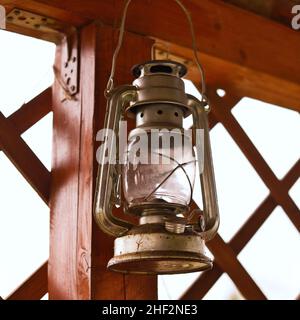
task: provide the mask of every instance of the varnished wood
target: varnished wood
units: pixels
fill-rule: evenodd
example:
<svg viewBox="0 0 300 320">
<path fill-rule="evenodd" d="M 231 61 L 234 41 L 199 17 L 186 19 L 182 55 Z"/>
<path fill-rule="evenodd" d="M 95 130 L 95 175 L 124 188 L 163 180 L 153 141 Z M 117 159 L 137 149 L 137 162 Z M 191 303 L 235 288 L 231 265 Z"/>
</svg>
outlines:
<svg viewBox="0 0 300 320">
<path fill-rule="evenodd" d="M 240 252 L 251 239 L 264 222 L 269 216 L 273 211 L 276 208 L 277 204 L 274 200 L 270 194 L 255 211 L 236 234 L 229 243 L 229 246 L 233 249 L 236 254 L 239 254 Z M 185 300 L 196 299 L 202 299 L 209 290 L 214 284 L 222 275 L 223 270 L 216 264 L 212 270 L 201 274 L 201 275 L 183 295 L 181 299 Z M 283 179 L 281 183 L 285 189 L 289 190 L 294 184 L 300 176 L 300 159 L 291 169 Z"/>
<path fill-rule="evenodd" d="M 7 300 L 39 300 L 46 294 L 48 290 L 47 281 L 47 262 L 46 262 L 32 275 L 7 298 Z"/>
<path fill-rule="evenodd" d="M 108 299 L 112 298 L 129 299 L 156 297 L 156 277 L 140 277 L 137 285 L 135 277 L 120 275 L 106 271 L 106 262 L 112 255 L 112 240 L 102 234 L 92 222 L 91 215 L 94 188 L 95 166 L 93 157 L 95 145 L 93 139 L 96 128 L 100 128 L 103 120 L 105 102 L 102 95 L 112 53 L 114 31 L 108 27 L 94 27 L 93 25 L 82 29 L 82 50 L 81 91 L 76 101 L 60 101 L 60 89 L 57 81 L 54 87 L 55 110 L 54 133 L 54 159 L 51 229 L 51 250 L 49 266 L 50 297 L 61 299 Z M 218 1 L 185 0 L 186 4 L 194 17 L 200 17 L 194 20 L 209 86 L 215 89 L 221 87 L 232 94 L 240 96 L 248 96 L 294 109 L 300 111 L 299 37 L 296 33 L 284 27 Z M 297 228 L 300 230 L 299 210 L 288 194 L 288 188 L 278 180 L 241 128 L 222 103 L 230 98 L 221 99 L 210 90 L 209 96 L 213 102 L 213 112 L 210 117 L 212 126 L 221 120 L 271 191 L 272 195 L 267 198 L 260 207 L 260 216 L 256 211 L 246 224 L 232 240 L 229 248 L 219 237 L 208 245 L 216 256 L 217 263 L 231 276 L 246 298 L 265 297 L 236 259 L 236 254 L 245 245 L 268 216 L 277 203 L 281 205 Z M 133 2 L 129 12 L 128 31 L 176 43 L 180 54 L 190 56 L 187 24 L 175 3 L 169 0 L 154 3 L 145 10 L 146 1 Z M 46 112 L 48 105 L 30 115 L 29 107 L 25 106 L 8 120 L 0 115 L 0 143 L 6 153 L 46 202 L 49 192 L 49 176 L 18 135 Z M 120 16 L 123 1 L 88 0 L 84 2 L 77 0 L 70 1 L 44 0 L 36 1 L 0 0 L 0 4 L 5 4 L 11 8 L 15 6 L 60 19 L 80 28 L 95 19 L 115 27 Z M 128 69 L 139 59 L 147 56 L 152 42 L 144 37 L 128 34 L 128 41 L 120 58 L 118 79 L 120 83 L 129 82 Z M 217 265 L 215 276 L 208 276 L 210 285 L 221 275 L 221 269 Z M 31 161 L 37 172 L 29 174 Z M 193 81 L 199 81 L 195 74 L 195 70 L 191 68 Z M 15 147 L 21 147 L 21 153 L 14 151 Z M 150 288 L 147 293 L 143 287 Z M 242 274 L 238 278 L 237 270 Z M 29 156 L 26 161 L 22 156 Z"/>
<path fill-rule="evenodd" d="M 8 13 L 14 8 L 22 9 L 38 14 L 45 15 L 43 16 L 54 18 L 60 21 L 65 22 L 71 25 L 78 26 L 78 27 L 87 24 L 89 20 L 85 19 L 80 15 L 72 13 L 70 10 L 63 8 L 56 7 L 52 5 L 45 4 L 38 1 L 26 0 L 27 1 L 21 0 L 0 0 L 0 4 L 5 6 L 7 13 Z"/>
<path fill-rule="evenodd" d="M 184 4 L 192 14 L 194 21 L 199 48 L 205 53 L 222 58 L 241 65 L 283 78 L 299 82 L 300 78 L 293 63 L 293 69 L 289 63 L 299 61 L 298 53 L 300 46 L 298 36 L 295 32 L 285 27 L 252 14 L 218 0 L 213 1 L 207 0 L 200 1 L 196 0 L 185 0 Z M 149 6 L 145 1 L 133 1 L 128 14 L 127 30 L 137 33 L 144 34 L 191 48 L 191 41 L 187 22 L 177 4 L 170 0 L 152 2 Z M 110 1 L 100 0 L 91 0 L 83 2 L 78 0 L 67 0 L 63 2 L 56 0 L 41 0 L 40 2 L 57 7 L 67 9 L 88 19 L 99 19 L 103 22 L 114 25 L 116 20 L 120 18 L 124 2 L 119 0 Z M 279 65 L 276 57 L 281 57 Z M 259 31 L 260 37 L 256 36 Z"/>
<path fill-rule="evenodd" d="M 290 28 L 292 17 L 293 19 L 292 9 L 294 5 L 299 4 L 296 0 L 269 0 L 265 1 L 257 0 L 222 0 L 225 2 L 235 5 L 244 9 L 255 13 L 267 18 L 272 19 L 281 23 L 285 25 Z"/>
<path fill-rule="evenodd" d="M 216 235 L 213 242 L 212 241 L 207 243 L 207 246 L 214 256 L 215 262 L 228 274 L 235 284 L 243 296 L 247 299 L 258 300 L 262 300 L 267 299 L 263 293 L 251 277 L 238 260 L 235 253 L 229 245 L 227 245 L 219 235 Z"/>
<path fill-rule="evenodd" d="M 97 166 L 95 159 L 96 150 L 95 139 L 97 130 L 102 128 L 105 114 L 106 102 L 103 93 L 109 73 L 110 63 L 114 46 L 114 38 L 115 32 L 112 28 L 99 26 L 93 24 L 84 28 L 81 32 L 81 73 L 80 92 L 76 97 L 76 101 L 61 101 L 61 89 L 57 81 L 54 85 L 53 96 L 54 125 L 52 182 L 53 190 L 51 197 L 51 234 L 49 268 L 49 299 L 153 299 L 157 297 L 157 290 L 156 277 L 140 276 L 138 283 L 135 278 L 107 271 L 106 264 L 113 254 L 113 239 L 103 233 L 95 224 L 92 218 L 93 204 Z M 148 60 L 151 49 L 152 41 L 146 38 L 126 33 L 126 41 L 120 53 L 116 76 L 117 84 L 131 83 L 130 66 L 139 61 Z M 58 51 L 55 65 L 60 66 L 60 56 Z M 133 47 L 140 48 L 134 53 L 130 52 Z"/>
<path fill-rule="evenodd" d="M 221 88 L 231 95 L 236 94 L 242 97 L 250 97 L 254 99 L 258 99 L 268 103 L 277 105 L 300 112 L 300 83 L 293 82 L 253 69 L 249 69 L 242 65 L 236 64 L 201 52 L 200 58 L 205 71 L 207 86 L 217 89 Z M 187 78 L 191 80 L 195 84 L 200 88 L 200 78 L 199 71 L 194 62 L 193 50 L 171 43 L 163 43 L 157 39 L 156 48 L 156 52 L 162 52 L 160 55 L 156 54 L 158 58 L 166 58 L 167 51 L 171 51 L 173 60 L 188 61 L 187 65 L 188 69 Z"/>
<path fill-rule="evenodd" d="M 262 74 L 294 83 L 300 84 L 300 71 L 298 73 L 300 44 L 298 34 L 293 30 L 269 20 L 260 17 L 241 9 L 227 4 L 219 0 L 212 1 L 208 0 L 199 1 L 195 0 L 185 0 L 184 3 L 192 14 L 196 31 L 197 41 L 201 52 L 221 59 L 243 67 L 248 70 L 255 70 Z M 171 0 L 153 2 L 150 7 L 146 1 L 133 1 L 128 14 L 127 30 L 163 40 L 186 47 L 191 47 L 188 25 L 178 6 Z M 62 2 L 58 0 L 17 1 L 0 0 L 0 4 L 16 4 L 21 7 L 61 19 L 63 21 L 79 26 L 93 20 L 97 20 L 110 25 L 115 25 L 120 20 L 123 1 L 119 0 L 108 1 L 104 0 L 88 0 L 83 2 L 79 0 L 67 0 Z"/>
<path fill-rule="evenodd" d="M 215 115 L 223 124 L 232 137 L 243 152 L 249 161 L 260 176 L 266 185 L 270 190 L 272 195 L 277 203 L 282 206 L 282 207 L 299 232 L 300 230 L 300 212 L 296 205 L 289 195 L 288 190 L 283 188 L 279 181 L 259 152 L 237 121 L 229 111 L 225 110 L 224 111 L 222 99 L 216 95 L 215 91 L 211 90 L 209 93 L 210 102 L 212 103 L 212 111 Z M 226 95 L 223 100 L 227 100 Z"/>
<path fill-rule="evenodd" d="M 157 299 L 157 281 L 155 276 L 128 276 L 108 271 L 106 267 L 109 260 L 113 255 L 113 238 L 106 235 L 94 224 L 93 229 L 93 243 L 92 266 L 93 273 L 92 294 L 93 299 Z M 117 33 L 112 28 L 103 26 L 97 28 L 97 38 L 96 91 L 96 122 L 95 124 L 96 130 L 101 129 L 103 125 L 106 103 L 103 94 L 110 71 L 111 61 Z M 116 85 L 129 84 L 132 82 L 131 67 L 137 63 L 141 63 L 150 59 L 152 41 L 144 37 L 127 33 L 125 36 L 123 45 L 118 60 L 116 71 Z"/>
<path fill-rule="evenodd" d="M 0 111 L 0 147 L 6 155 L 18 170 L 24 177 L 43 200 L 47 205 L 49 200 L 50 182 L 50 173 L 21 137 L 18 135 L 17 130 L 9 120 L 5 118 L 3 114 Z"/>
<path fill-rule="evenodd" d="M 41 93 L 30 101 L 22 106 L 16 111 L 7 118 L 14 126 L 19 134 L 23 133 L 45 116 L 52 110 L 52 88 L 48 88 Z"/>
<path fill-rule="evenodd" d="M 81 90 L 73 100 L 64 100 L 63 91 L 57 79 L 53 86 L 53 120 L 52 177 L 50 232 L 50 252 L 48 272 L 49 299 L 90 299 L 90 268 L 89 261 L 91 241 L 91 209 L 81 211 L 82 206 L 81 201 L 87 201 L 88 196 L 92 198 L 90 188 L 90 178 L 87 172 L 88 168 L 81 167 L 83 156 L 90 156 L 81 154 L 82 123 L 86 122 L 91 127 L 90 118 L 82 119 L 83 107 L 89 108 L 92 115 L 93 92 L 89 92 L 88 81 L 93 85 L 93 72 L 86 78 L 85 70 L 92 71 L 87 64 L 81 71 L 85 78 L 81 77 Z M 85 46 L 85 34 L 82 35 L 81 63 L 93 61 L 93 47 L 91 42 L 86 45 L 91 46 L 90 51 Z M 61 65 L 61 47 L 57 48 L 55 67 L 59 70 Z M 82 179 L 86 179 L 87 187 L 86 193 L 81 187 Z M 89 146 L 94 137 L 90 135 L 86 140 Z M 84 100 L 86 96 L 85 89 L 90 95 L 89 100 Z M 88 208 L 92 203 L 85 203 Z M 86 236 L 82 237 L 83 232 L 87 232 Z M 91 54 L 91 60 L 88 59 Z"/>
<path fill-rule="evenodd" d="M 258 229 L 269 216 L 276 207 L 276 203 L 270 195 L 250 217 L 229 243 L 229 245 L 234 251 L 237 255 L 242 249 L 251 239 Z M 221 276 L 223 274 L 224 270 L 216 263 L 211 271 L 207 271 L 200 276 L 183 295 L 180 299 L 185 300 L 196 299 L 194 300 L 202 299 L 205 295 L 215 283 Z M 207 245 L 214 248 L 214 239 Z"/>
</svg>

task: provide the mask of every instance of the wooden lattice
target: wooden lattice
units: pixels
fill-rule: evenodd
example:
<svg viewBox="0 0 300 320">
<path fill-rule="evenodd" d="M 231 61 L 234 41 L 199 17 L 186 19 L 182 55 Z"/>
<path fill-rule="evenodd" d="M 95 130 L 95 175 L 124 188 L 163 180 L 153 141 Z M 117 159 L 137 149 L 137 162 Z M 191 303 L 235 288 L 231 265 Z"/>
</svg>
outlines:
<svg viewBox="0 0 300 320">
<path fill-rule="evenodd" d="M 289 195 L 289 191 L 300 175 L 300 160 L 294 165 L 282 180 L 278 180 L 270 168 L 252 142 L 233 116 L 231 110 L 237 103 L 240 99 L 231 96 L 230 92 L 223 98 L 219 97 L 216 92 L 216 88 L 211 88 L 209 95 L 212 106 L 213 117 L 221 122 L 269 189 L 270 193 L 235 235 L 228 244 L 219 235 L 206 245 L 214 255 L 216 264 L 213 270 L 202 274 L 182 297 L 182 299 L 191 299 L 196 298 L 201 299 L 221 276 L 223 272 L 226 272 L 246 299 L 267 299 L 247 272 L 238 261 L 237 256 L 255 234 L 264 222 L 270 215 L 277 205 L 281 206 L 299 232 L 300 230 L 300 213 L 298 208 Z"/>
<path fill-rule="evenodd" d="M 223 124 L 269 189 L 270 193 L 231 240 L 228 244 L 218 235 L 210 242 L 206 244 L 215 257 L 215 265 L 212 271 L 204 272 L 183 296 L 182 299 L 201 299 L 221 276 L 223 272 L 226 272 L 246 299 L 266 299 L 263 293 L 238 260 L 237 256 L 276 207 L 278 204 L 282 207 L 299 232 L 300 230 L 300 217 L 299 210 L 288 194 L 290 189 L 300 176 L 300 159 L 282 180 L 278 180 L 265 161 L 233 116 L 231 110 L 240 99 L 230 96 L 230 91 L 225 97 L 221 98 L 216 94 L 216 88 L 211 88 L 209 96 L 212 106 L 211 129 L 219 122 Z M 0 142 L 2 150 L 45 202 L 48 205 L 50 184 L 50 173 L 22 139 L 20 135 L 51 111 L 51 89 L 49 88 L 7 118 L 0 114 Z M 24 298 L 39 299 L 47 292 L 47 262 L 41 267 L 13 293 L 7 299 L 20 299 Z"/>
<path fill-rule="evenodd" d="M 286 107 L 292 107 L 299 112 L 299 66 L 296 62 L 300 46 L 297 35 L 284 28 L 243 11 L 224 4 L 220 1 L 187 1 L 190 11 L 204 18 L 195 20 L 195 28 L 200 31 L 197 40 L 208 48 L 203 56 L 204 63 L 207 68 L 209 90 L 208 95 L 212 109 L 210 116 L 211 128 L 219 122 L 224 126 L 271 192 L 228 243 L 218 235 L 206 245 L 215 257 L 215 264 L 213 270 L 201 274 L 181 299 L 202 299 L 224 272 L 228 274 L 243 296 L 247 299 L 266 299 L 264 294 L 236 257 L 250 240 L 276 207 L 280 205 L 296 228 L 300 232 L 300 211 L 289 195 L 289 191 L 300 176 L 300 159 L 281 181 L 277 178 L 247 135 L 232 115 L 231 110 L 243 96 L 249 96 Z M 115 17 L 122 6 L 121 1 L 83 1 L 64 2 L 56 0 L 30 1 L 0 1 L 9 10 L 17 3 L 20 7 L 54 17 L 76 27 L 86 26 L 82 34 L 82 52 L 87 66 L 81 75 L 81 85 L 88 87 L 92 73 L 102 74 L 108 71 L 111 58 L 111 46 L 112 33 L 106 30 L 104 37 L 92 23 L 93 19 L 101 19 L 110 25 L 115 25 Z M 51 91 L 50 87 L 6 119 L 0 112 L 0 147 L 45 203 L 49 205 L 51 178 L 51 174 L 23 140 L 20 135 L 52 110 Z M 177 19 L 179 12 L 165 1 L 160 1 L 154 6 L 152 15 L 146 16 L 144 25 L 137 19 L 129 19 L 128 30 L 159 39 L 167 39 L 174 43 L 169 45 L 170 50 L 189 59 L 191 55 L 191 50 L 179 46 L 189 47 L 190 43 L 183 31 L 187 27 L 183 19 Z M 7 298 L 9 299 L 40 299 L 48 292 L 47 275 L 47 262 Z M 77 111 L 82 100 L 93 105 L 94 82 L 80 96 L 81 101 L 67 104 L 68 112 L 82 115 L 78 122 L 89 135 L 92 131 L 93 113 L 88 113 L 93 107 Z M 130 37 L 126 53 L 120 61 L 126 64 L 132 53 L 132 47 L 144 48 L 144 42 L 136 37 Z M 128 290 L 137 283 L 130 280 L 130 276 L 121 279 L 116 275 L 107 281 L 106 288 L 122 281 Z M 79 263 L 75 267 L 85 280 L 90 261 L 83 266 Z M 137 2 L 133 17 L 142 16 L 145 9 L 142 2 Z M 225 87 L 227 94 L 222 99 L 215 92 L 220 87 Z M 93 64 L 99 57 L 105 66 L 97 66 L 95 72 Z M 138 299 L 144 289 L 141 284 L 139 288 L 133 292 Z M 165 18 L 158 23 L 150 23 L 152 18 L 161 16 Z M 107 274 L 102 273 L 97 280 L 101 286 Z M 96 89 L 104 89 L 103 74 Z M 170 24 L 176 16 L 173 32 L 170 32 Z M 91 55 L 99 46 L 103 53 Z M 264 33 L 264 37 L 257 37 L 257 29 Z M 81 282 L 71 279 L 73 285 L 80 286 Z M 98 277 L 87 278 L 86 284 Z M 215 24 L 210 21 L 210 17 L 216 17 Z M 84 173 L 81 188 L 85 187 Z M 64 106 L 57 103 L 57 111 Z M 78 252 L 83 261 L 87 257 Z M 282 64 L 278 63 L 277 56 L 281 58 Z M 87 147 L 84 140 L 80 146 Z M 86 194 L 86 199 L 91 198 L 91 194 Z M 123 81 L 126 78 L 122 70 Z M 80 164 L 86 160 L 80 158 Z M 54 87 L 57 100 L 58 93 Z M 243 45 L 243 41 L 248 44 L 256 45 Z M 36 36 L 36 31 L 31 34 Z M 90 297 L 84 292 L 85 297 Z"/>
<path fill-rule="evenodd" d="M 22 134 L 51 111 L 51 94 L 52 96 L 51 88 L 48 88 L 32 100 L 23 106 L 6 119 L 0 112 L 0 148 L 24 177 L 45 203 L 49 204 L 50 188 L 51 174 L 21 137 Z M 28 279 L 14 292 L 7 299 L 41 299 L 47 292 L 47 262 Z"/>
</svg>

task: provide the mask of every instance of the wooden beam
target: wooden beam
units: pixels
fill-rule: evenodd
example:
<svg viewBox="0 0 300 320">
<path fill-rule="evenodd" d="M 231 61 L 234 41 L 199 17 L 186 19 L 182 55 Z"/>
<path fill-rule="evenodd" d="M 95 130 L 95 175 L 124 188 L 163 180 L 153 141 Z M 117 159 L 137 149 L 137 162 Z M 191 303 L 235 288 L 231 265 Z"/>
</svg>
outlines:
<svg viewBox="0 0 300 320">
<path fill-rule="evenodd" d="M 45 116 L 52 110 L 52 88 L 49 87 L 37 96 L 27 103 L 22 106 L 16 111 L 7 118 L 13 124 L 17 131 L 20 135 L 23 133 Z"/>
<path fill-rule="evenodd" d="M 228 246 L 218 234 L 212 242 L 208 242 L 207 246 L 214 256 L 214 261 L 228 274 L 235 284 L 241 293 L 246 299 L 259 300 L 265 300 L 266 298 L 262 291 L 259 288 L 254 281 L 241 264 L 238 260 L 234 252 L 229 245 Z"/>
<path fill-rule="evenodd" d="M 39 195 L 47 205 L 49 198 L 50 182 L 50 174 L 49 172 L 42 163 L 18 134 L 14 127 L 4 116 L 0 111 L 0 147 L 2 150 L 28 182 Z"/>
<path fill-rule="evenodd" d="M 157 299 L 157 280 L 156 276 L 140 276 L 124 275 L 109 271 L 105 268 L 109 260 L 113 255 L 113 238 L 106 235 L 94 224 L 93 229 L 93 239 L 92 268 L 93 272 L 92 295 L 93 299 Z M 115 46 L 116 32 L 112 27 L 97 27 L 96 40 L 97 38 L 96 89 L 97 94 L 96 101 L 95 126 L 97 131 L 103 127 L 106 102 L 103 94 L 110 71 L 112 54 Z M 130 71 L 133 65 L 150 59 L 153 41 L 145 37 L 127 33 L 125 36 L 123 45 L 118 60 L 116 71 L 116 81 L 117 85 L 124 84 L 130 84 L 133 79 Z"/>
<path fill-rule="evenodd" d="M 227 97 L 221 98 L 217 96 L 215 91 L 211 89 L 209 92 L 209 99 L 212 105 L 212 111 L 217 118 L 221 122 L 240 148 L 266 185 L 270 189 L 271 193 L 275 200 L 284 210 L 299 232 L 300 230 L 300 212 L 298 208 L 291 198 L 288 193 L 289 190 L 283 188 L 271 169 L 237 121 L 230 112 L 223 109 L 223 101 L 226 101 Z"/>
<path fill-rule="evenodd" d="M 62 8 L 55 7 L 50 5 L 44 4 L 38 1 L 26 0 L 27 1 L 21 0 L 0 0 L 0 4 L 5 6 L 7 14 L 13 9 L 16 8 L 21 9 L 38 14 L 44 15 L 47 17 L 51 17 L 56 19 L 59 21 L 65 22 L 71 25 L 78 26 L 82 26 L 88 23 L 89 20 L 85 19 L 80 15 L 71 13 L 70 10 Z M 8 30 L 10 30 L 9 27 L 8 25 Z"/>
<path fill-rule="evenodd" d="M 199 1 L 193 0 L 185 0 L 184 3 L 193 15 L 198 44 L 209 84 L 222 86 L 229 91 L 234 90 L 242 96 L 247 96 L 295 110 L 300 111 L 300 71 L 300 59 L 298 53 L 300 49 L 299 34 L 291 29 L 236 7 L 227 4 L 219 0 L 212 1 L 208 0 Z M 155 1 L 150 7 L 146 1 L 132 1 L 126 26 L 129 31 L 153 37 L 161 42 L 167 42 L 171 52 L 190 60 L 192 59 L 191 47 L 188 26 L 181 11 L 173 0 Z M 85 25 L 92 20 L 98 20 L 109 25 L 116 26 L 116 21 L 120 21 L 124 1 L 118 0 L 109 1 L 103 0 L 87 0 L 83 3 L 78 0 L 67 0 L 62 2 L 58 0 L 21 1 L 15 0 L 0 0 L 0 4 L 12 5 L 55 18 L 78 27 Z M 198 73 L 194 67 L 188 64 L 190 77 L 194 81 L 199 82 Z M 260 37 L 256 36 L 259 30 Z"/>
<path fill-rule="evenodd" d="M 293 17 L 292 10 L 293 6 L 298 3 L 294 0 L 272 0 L 262 1 L 258 0 L 254 1 L 242 0 L 222 0 L 240 7 L 246 10 L 251 11 L 267 18 L 275 20 L 290 27 L 291 25 L 291 21 Z"/>
<path fill-rule="evenodd" d="M 196 0 L 185 0 L 184 3 L 192 15 L 196 31 L 197 42 L 201 51 L 209 55 L 217 57 L 247 68 L 255 70 L 296 83 L 300 83 L 299 60 L 300 42 L 298 33 L 284 26 L 218 0 L 213 1 L 207 0 L 200 1 Z M 191 47 L 190 33 L 184 15 L 174 1 L 170 0 L 156 1 L 150 5 L 145 1 L 133 1 L 128 14 L 127 30 L 181 45 L 187 47 Z M 100 20 L 105 23 L 114 26 L 120 19 L 124 2 L 120 0 L 109 1 L 103 0 L 88 0 L 84 2 L 77 0 L 67 0 L 62 2 L 58 0 L 41 0 L 32 2 L 33 8 L 39 9 L 39 3 L 53 8 L 53 15 L 58 8 L 72 15 L 76 15 L 88 20 Z M 12 2 L 1 0 L 0 4 Z M 68 21 L 68 15 L 64 18 Z M 25 5 L 19 2 L 20 6 Z"/>
<path fill-rule="evenodd" d="M 251 239 L 264 222 L 273 211 L 276 207 L 277 204 L 274 200 L 270 194 L 255 211 L 236 234 L 229 243 L 229 245 L 234 251 L 238 255 L 245 246 Z M 183 295 L 181 299 L 184 300 L 198 299 L 202 299 L 209 290 L 214 284 L 221 276 L 223 274 L 223 270 L 216 264 L 212 270 L 201 274 L 201 275 Z M 290 189 L 297 180 L 300 174 L 300 159 L 286 175 L 281 182 L 285 189 Z"/>
<path fill-rule="evenodd" d="M 157 297 L 156 277 L 139 276 L 138 281 L 133 277 L 107 271 L 106 267 L 108 260 L 113 256 L 113 239 L 101 232 L 92 219 L 93 203 L 97 166 L 95 156 L 96 147 L 95 138 L 97 130 L 102 128 L 104 119 L 106 102 L 103 94 L 109 74 L 115 33 L 112 28 L 99 26 L 92 24 L 82 29 L 80 36 L 81 42 L 80 92 L 76 97 L 76 101 L 61 101 L 60 96 L 61 89 L 58 82 L 54 83 L 53 98 L 54 126 L 53 157 L 51 207 L 51 233 L 49 267 L 49 299 L 153 299 Z M 140 61 L 148 60 L 151 52 L 152 41 L 146 38 L 126 33 L 126 41 L 120 53 L 116 73 L 116 80 L 118 84 L 129 83 L 133 80 L 130 73 L 131 66 Z M 56 58 L 56 67 L 60 66 L 59 47 Z M 140 49 L 132 52 L 132 48 Z"/>
<path fill-rule="evenodd" d="M 46 262 L 32 275 L 7 298 L 7 300 L 39 300 L 48 292 L 47 279 L 47 262 Z"/>
<path fill-rule="evenodd" d="M 207 86 L 217 89 L 220 88 L 225 90 L 228 94 L 236 94 L 242 97 L 249 97 L 280 106 L 300 112 L 300 84 L 276 77 L 260 71 L 246 68 L 242 65 L 235 64 L 226 60 L 203 53 L 200 56 L 205 71 Z M 171 59 L 181 62 L 185 62 L 188 68 L 187 78 L 191 80 L 195 84 L 200 86 L 200 77 L 198 69 L 194 62 L 194 55 L 191 49 L 170 43 L 165 43 L 158 40 L 155 45 L 156 58 L 165 60 L 168 53 Z"/>
<path fill-rule="evenodd" d="M 239 231 L 232 239 L 229 244 L 232 248 L 238 255 L 242 250 L 263 224 L 266 220 L 276 208 L 277 204 L 271 196 L 268 196 L 261 204 L 257 210 L 252 214 L 245 224 L 241 227 Z"/>
<path fill-rule="evenodd" d="M 229 243 L 229 245 L 234 251 L 237 255 L 241 250 L 251 239 L 258 229 L 272 212 L 275 208 L 276 204 L 270 195 L 259 207 L 251 216 L 243 226 Z M 224 272 L 220 266 L 216 263 L 211 271 L 205 272 L 199 277 L 183 295 L 181 298 L 183 300 L 202 299 Z M 208 248 L 211 243 L 214 243 L 214 239 L 208 244 Z"/>
<path fill-rule="evenodd" d="M 90 299 L 90 273 L 91 231 L 92 207 L 91 200 L 85 204 L 90 210 L 79 211 L 81 200 L 86 201 L 88 196 L 92 199 L 90 188 L 91 180 L 86 170 L 94 170 L 91 162 L 91 169 L 80 167 L 83 156 L 89 157 L 93 150 L 93 135 L 88 136 L 86 141 L 91 150 L 85 156 L 81 152 L 81 133 L 82 123 L 91 119 L 82 119 L 83 107 L 93 115 L 93 110 L 94 92 L 89 92 L 90 86 L 94 85 L 94 75 L 93 66 L 94 60 L 93 43 L 89 43 L 86 48 L 86 34 L 82 33 L 81 58 L 81 69 L 80 92 L 71 100 L 62 100 L 63 90 L 59 83 L 56 79 L 53 86 L 53 136 L 52 159 L 52 190 L 50 200 L 50 251 L 48 269 L 48 281 L 49 299 L 62 300 Z M 55 66 L 59 73 L 61 66 L 61 46 L 57 47 Z M 86 192 L 81 193 L 81 169 L 86 175 Z M 90 72 L 88 82 L 85 72 Z M 91 96 L 83 102 L 88 92 Z M 93 123 L 86 124 L 93 129 Z M 80 236 L 85 232 L 85 237 Z M 82 223 L 85 219 L 86 223 Z"/>
</svg>

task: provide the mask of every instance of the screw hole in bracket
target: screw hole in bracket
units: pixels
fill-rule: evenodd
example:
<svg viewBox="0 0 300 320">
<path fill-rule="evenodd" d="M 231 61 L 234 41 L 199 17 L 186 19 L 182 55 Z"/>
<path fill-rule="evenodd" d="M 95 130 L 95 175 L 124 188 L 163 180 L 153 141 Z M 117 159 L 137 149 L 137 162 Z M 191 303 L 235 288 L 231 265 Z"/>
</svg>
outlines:
<svg viewBox="0 0 300 320">
<path fill-rule="evenodd" d="M 220 88 L 216 90 L 216 94 L 220 97 L 222 98 L 225 97 L 226 93 L 227 92 L 223 89 Z"/>
</svg>

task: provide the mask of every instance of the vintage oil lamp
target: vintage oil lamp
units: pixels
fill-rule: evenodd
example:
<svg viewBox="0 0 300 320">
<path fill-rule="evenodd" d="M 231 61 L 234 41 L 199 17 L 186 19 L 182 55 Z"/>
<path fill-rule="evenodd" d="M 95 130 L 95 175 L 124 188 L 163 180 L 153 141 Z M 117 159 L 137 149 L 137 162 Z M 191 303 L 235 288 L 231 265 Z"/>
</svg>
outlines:
<svg viewBox="0 0 300 320">
<path fill-rule="evenodd" d="M 94 216 L 100 228 L 106 233 L 115 237 L 114 248 L 114 256 L 108 263 L 108 268 L 117 272 L 143 274 L 170 274 L 200 271 L 211 268 L 213 262 L 204 254 L 205 242 L 214 237 L 219 225 L 219 217 L 207 117 L 208 108 L 205 96 L 200 100 L 191 95 L 185 93 L 183 78 L 187 71 L 185 66 L 177 62 L 166 60 L 153 60 L 133 67 L 135 79 L 132 85 L 125 85 L 114 88 L 110 86 L 106 93 L 107 101 L 106 117 L 104 127 L 115 134 L 112 139 L 105 139 L 101 147 L 103 151 L 98 154 L 99 168 L 96 190 Z M 128 145 L 125 150 L 119 151 L 120 139 L 119 122 L 127 117 L 134 117 L 137 127 L 130 132 Z M 200 179 L 203 207 L 203 211 L 190 210 L 195 179 Z M 113 215 L 113 208 L 121 206 L 126 214 L 138 216 L 139 223 L 134 225 Z M 126 12 L 126 6 L 121 26 L 119 42 L 113 58 L 112 75 L 114 71 L 115 58 L 122 42 Z M 191 114 L 193 118 L 192 134 L 183 128 L 183 119 Z"/>
</svg>

